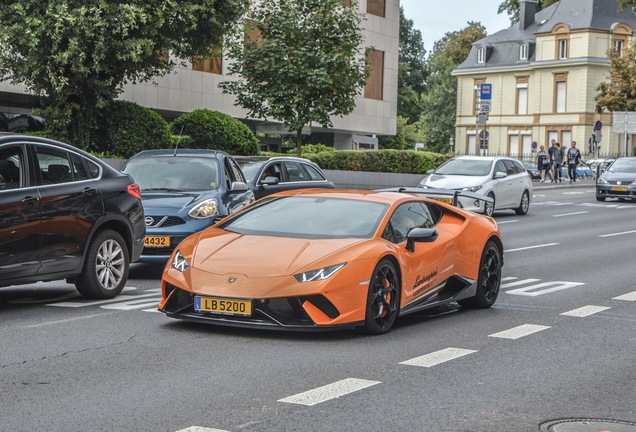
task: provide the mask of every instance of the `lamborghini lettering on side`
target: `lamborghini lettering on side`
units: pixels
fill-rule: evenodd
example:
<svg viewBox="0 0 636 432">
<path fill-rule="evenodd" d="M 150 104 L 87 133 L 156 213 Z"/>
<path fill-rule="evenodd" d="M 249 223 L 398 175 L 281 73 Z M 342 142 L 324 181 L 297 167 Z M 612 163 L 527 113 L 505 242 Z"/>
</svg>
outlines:
<svg viewBox="0 0 636 432">
<path fill-rule="evenodd" d="M 443 202 L 399 192 L 382 192 L 309 189 L 275 194 L 261 200 L 210 228 L 189 237 L 180 244 L 169 259 L 162 277 L 162 299 L 158 308 L 170 317 L 220 325 L 298 330 L 321 330 L 342 327 L 359 327 L 373 334 L 385 333 L 391 328 L 398 316 L 450 302 L 457 302 L 466 307 L 488 308 L 494 304 L 499 292 L 503 262 L 503 243 L 496 223 L 492 218 L 466 211 Z"/>
</svg>

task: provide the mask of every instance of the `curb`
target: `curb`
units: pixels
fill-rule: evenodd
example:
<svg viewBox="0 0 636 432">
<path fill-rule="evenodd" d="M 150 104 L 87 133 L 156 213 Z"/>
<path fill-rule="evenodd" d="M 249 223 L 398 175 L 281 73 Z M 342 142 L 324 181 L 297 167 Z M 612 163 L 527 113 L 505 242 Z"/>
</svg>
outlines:
<svg viewBox="0 0 636 432">
<path fill-rule="evenodd" d="M 597 183 L 593 180 L 586 180 L 588 181 L 578 182 L 571 184 L 569 182 L 565 182 L 561 184 L 548 184 L 542 183 L 544 184 L 536 185 L 533 181 L 533 190 L 552 190 L 559 189 L 582 188 L 595 188 Z"/>
</svg>

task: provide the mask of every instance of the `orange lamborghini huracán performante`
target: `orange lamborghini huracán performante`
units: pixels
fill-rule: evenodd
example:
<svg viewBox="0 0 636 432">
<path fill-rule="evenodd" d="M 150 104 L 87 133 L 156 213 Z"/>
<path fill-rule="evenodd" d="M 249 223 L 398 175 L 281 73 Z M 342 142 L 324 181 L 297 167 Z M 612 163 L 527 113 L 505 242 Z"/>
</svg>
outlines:
<svg viewBox="0 0 636 432">
<path fill-rule="evenodd" d="M 493 305 L 499 293 L 503 255 L 502 239 L 494 219 L 457 208 L 442 202 L 398 192 L 347 191 L 310 189 L 276 194 L 263 199 L 209 228 L 182 241 L 169 259 L 162 277 L 162 299 L 158 308 L 170 317 L 230 326 L 276 328 L 288 330 L 317 330 L 341 327 L 361 327 L 369 333 L 379 334 L 389 330 L 398 316 L 454 301 L 464 306 L 486 308 Z"/>
</svg>

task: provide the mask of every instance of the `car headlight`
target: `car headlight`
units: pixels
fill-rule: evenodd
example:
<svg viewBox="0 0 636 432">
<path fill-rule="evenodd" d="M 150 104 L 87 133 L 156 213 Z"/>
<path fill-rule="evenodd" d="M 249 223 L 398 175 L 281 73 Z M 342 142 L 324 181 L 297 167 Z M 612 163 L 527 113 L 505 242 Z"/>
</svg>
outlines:
<svg viewBox="0 0 636 432">
<path fill-rule="evenodd" d="M 194 218 L 201 219 L 210 218 L 216 216 L 218 213 L 218 207 L 216 199 L 209 199 L 200 203 L 191 209 L 188 213 L 189 216 Z"/>
<path fill-rule="evenodd" d="M 295 278 L 300 282 L 320 281 L 327 279 L 335 273 L 340 269 L 346 265 L 346 263 L 341 263 L 343 264 L 339 264 L 323 268 L 309 271 L 302 273 L 294 275 Z"/>
<path fill-rule="evenodd" d="M 190 265 L 180 251 L 177 251 L 174 256 L 172 262 L 172 267 L 181 272 L 183 272 L 189 268 L 190 268 Z"/>
<path fill-rule="evenodd" d="M 478 185 L 476 186 L 464 188 L 462 190 L 468 191 L 471 192 L 476 192 L 483 188 L 482 187 L 481 185 Z"/>
<path fill-rule="evenodd" d="M 608 184 L 608 182 L 605 178 L 601 177 L 599 177 L 597 181 L 597 184 Z"/>
</svg>

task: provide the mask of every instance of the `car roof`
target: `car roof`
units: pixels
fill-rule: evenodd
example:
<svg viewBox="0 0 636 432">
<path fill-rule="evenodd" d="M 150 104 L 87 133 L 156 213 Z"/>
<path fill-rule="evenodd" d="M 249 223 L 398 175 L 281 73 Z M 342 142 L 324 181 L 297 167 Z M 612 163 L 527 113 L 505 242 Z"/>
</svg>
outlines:
<svg viewBox="0 0 636 432">
<path fill-rule="evenodd" d="M 491 161 L 503 159 L 508 160 L 518 160 L 513 158 L 505 156 L 481 156 L 464 155 L 460 156 L 457 156 L 452 159 L 473 160 L 484 160 Z"/>
<path fill-rule="evenodd" d="M 179 148 L 177 149 L 167 149 L 145 150 L 138 153 L 132 156 L 131 158 L 144 157 L 149 157 L 172 156 L 178 157 L 181 156 L 187 156 L 192 157 L 192 156 L 216 158 L 219 155 L 229 155 L 225 152 L 220 150 L 202 149 L 195 149 Z"/>
<path fill-rule="evenodd" d="M 305 158 L 301 158 L 292 156 L 241 156 L 237 155 L 233 157 L 238 161 L 272 161 L 279 160 L 286 161 L 284 160 L 295 161 L 300 161 L 314 164 L 311 160 Z"/>
</svg>

